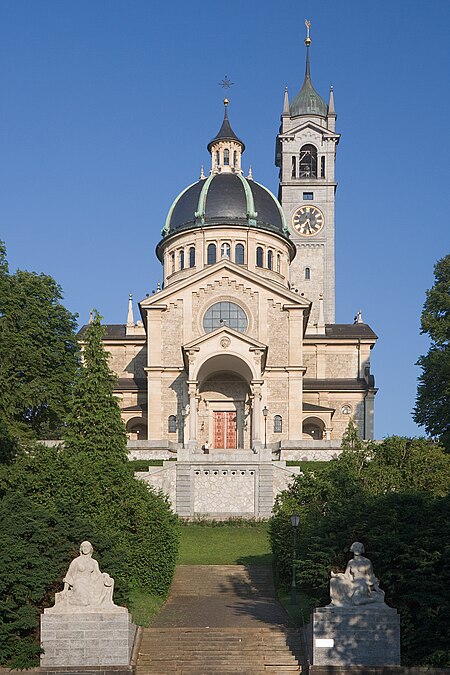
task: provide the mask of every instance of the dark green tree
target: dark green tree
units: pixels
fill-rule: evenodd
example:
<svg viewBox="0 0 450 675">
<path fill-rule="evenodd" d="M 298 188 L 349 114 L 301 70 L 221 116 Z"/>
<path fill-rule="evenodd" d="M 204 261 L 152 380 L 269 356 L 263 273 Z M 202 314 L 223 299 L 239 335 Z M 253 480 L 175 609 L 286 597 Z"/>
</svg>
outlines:
<svg viewBox="0 0 450 675">
<path fill-rule="evenodd" d="M 58 438 L 66 415 L 74 376 L 78 366 L 79 353 L 75 335 L 76 317 L 65 309 L 61 302 L 62 290 L 50 276 L 19 270 L 13 274 L 9 273 L 4 244 L 0 242 L 0 418 L 4 431 L 11 438 Z"/>
<path fill-rule="evenodd" d="M 80 369 L 75 380 L 70 414 L 67 419 L 67 427 L 64 437 L 67 451 L 95 453 L 107 453 L 109 458 L 114 454 L 123 461 L 127 461 L 126 445 L 127 441 L 125 428 L 116 399 L 113 394 L 116 377 L 108 365 L 109 356 L 103 345 L 104 328 L 101 324 L 101 318 L 97 311 L 94 311 L 92 320 L 83 337 L 83 365 Z"/>
<path fill-rule="evenodd" d="M 413 415 L 414 419 L 419 425 L 424 426 L 428 434 L 438 439 L 450 453 L 450 254 L 437 262 L 434 269 L 435 279 L 435 284 L 426 294 L 426 299 L 421 318 L 421 332 L 429 335 L 432 344 L 427 354 L 420 357 L 417 363 L 423 369 L 419 379 L 415 409 Z"/>
</svg>

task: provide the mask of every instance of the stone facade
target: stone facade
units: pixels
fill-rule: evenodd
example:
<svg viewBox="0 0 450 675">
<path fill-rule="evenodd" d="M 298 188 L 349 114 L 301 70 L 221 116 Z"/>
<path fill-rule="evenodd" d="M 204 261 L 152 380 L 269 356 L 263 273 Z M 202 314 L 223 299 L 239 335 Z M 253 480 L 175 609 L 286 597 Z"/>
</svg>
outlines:
<svg viewBox="0 0 450 675">
<path fill-rule="evenodd" d="M 286 458 L 332 457 L 351 418 L 363 439 L 373 438 L 374 380 L 370 370 L 370 352 L 378 338 L 358 313 L 354 323 L 336 324 L 334 314 L 334 207 L 336 186 L 334 168 L 337 143 L 333 94 L 327 105 L 312 88 L 307 57 L 307 75 L 301 91 L 290 103 L 286 92 L 275 160 L 280 169 L 279 199 L 241 170 L 244 145 L 230 127 L 226 99 L 224 120 L 217 136 L 207 145 L 211 156 L 211 172 L 182 192 L 171 205 L 156 253 L 163 266 L 163 286 L 139 303 L 141 320 L 135 323 L 130 299 L 127 326 L 108 326 L 105 341 L 118 381 L 117 392 L 131 442 L 146 440 L 154 453 L 208 450 L 216 454 L 227 450 L 229 460 L 241 451 L 257 454 L 266 447 Z M 215 493 L 230 504 L 228 512 L 259 511 L 258 498 L 252 504 L 239 501 L 250 493 L 250 474 L 213 473 L 192 475 L 185 466 L 182 481 L 191 485 L 190 513 L 214 511 Z M 334 442 L 333 449 L 321 450 L 309 447 L 311 442 Z M 166 479 L 154 471 L 152 480 L 155 485 Z M 240 480 L 249 482 L 245 488 L 235 488 Z"/>
</svg>

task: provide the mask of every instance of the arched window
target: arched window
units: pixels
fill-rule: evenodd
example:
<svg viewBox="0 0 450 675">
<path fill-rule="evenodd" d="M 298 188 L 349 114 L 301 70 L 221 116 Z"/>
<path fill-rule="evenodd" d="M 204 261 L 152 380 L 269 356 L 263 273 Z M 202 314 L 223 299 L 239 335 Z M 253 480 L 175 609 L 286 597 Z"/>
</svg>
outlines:
<svg viewBox="0 0 450 675">
<path fill-rule="evenodd" d="M 168 418 L 168 433 L 176 433 L 177 431 L 177 417 L 174 415 L 170 415 Z"/>
<path fill-rule="evenodd" d="M 229 159 L 229 149 L 225 148 L 223 152 L 224 165 L 228 166 L 230 162 Z"/>
<path fill-rule="evenodd" d="M 263 248 L 261 247 L 257 247 L 256 252 L 256 266 L 261 267 L 263 267 L 263 259 L 264 255 Z"/>
<path fill-rule="evenodd" d="M 281 256 L 278 252 L 277 257 L 277 268 L 276 270 L 279 274 L 281 271 Z"/>
<path fill-rule="evenodd" d="M 325 156 L 322 156 L 321 159 L 321 178 L 325 178 Z"/>
<path fill-rule="evenodd" d="M 189 250 L 189 266 L 190 268 L 195 267 L 195 247 L 191 246 Z"/>
<path fill-rule="evenodd" d="M 221 258 L 225 258 L 229 259 L 230 257 L 231 247 L 229 243 L 222 243 L 221 248 Z"/>
<path fill-rule="evenodd" d="M 208 245 L 207 250 L 207 264 L 212 264 L 216 263 L 216 244 L 212 243 Z"/>
<path fill-rule="evenodd" d="M 220 155 L 219 151 L 216 151 L 216 165 L 219 166 L 220 164 Z"/>
<path fill-rule="evenodd" d="M 273 268 L 273 253 L 270 249 L 267 254 L 267 266 L 269 270 L 272 270 Z"/>
<path fill-rule="evenodd" d="M 237 166 L 237 162 L 238 154 L 236 150 L 234 150 L 233 155 L 233 164 L 235 168 Z"/>
<path fill-rule="evenodd" d="M 292 156 L 292 163 L 291 176 L 292 178 L 296 178 L 296 155 Z"/>
<path fill-rule="evenodd" d="M 305 280 L 310 280 L 311 278 L 311 271 L 309 267 L 306 267 L 304 271 L 304 276 Z"/>
<path fill-rule="evenodd" d="M 281 433 L 282 431 L 282 416 L 280 415 L 275 415 L 274 418 L 274 433 Z"/>
<path fill-rule="evenodd" d="M 248 322 L 247 317 L 243 309 L 236 304 L 231 302 L 223 301 L 213 304 L 206 312 L 203 319 L 203 327 L 206 333 L 211 332 L 221 327 L 226 326 L 243 333 L 247 331 Z"/>
<path fill-rule="evenodd" d="M 185 261 L 184 250 L 180 250 L 179 253 L 179 266 L 180 270 L 183 270 L 185 265 Z"/>
<path fill-rule="evenodd" d="M 301 147 L 299 158 L 299 177 L 317 177 L 317 151 L 316 147 L 310 144 L 307 144 Z"/>
<path fill-rule="evenodd" d="M 242 265 L 245 264 L 245 252 L 244 245 L 239 243 L 235 247 L 235 260 L 236 264 Z"/>
<path fill-rule="evenodd" d="M 171 269 L 171 270 L 172 275 L 175 271 L 175 253 L 172 252 L 170 255 Z"/>
</svg>

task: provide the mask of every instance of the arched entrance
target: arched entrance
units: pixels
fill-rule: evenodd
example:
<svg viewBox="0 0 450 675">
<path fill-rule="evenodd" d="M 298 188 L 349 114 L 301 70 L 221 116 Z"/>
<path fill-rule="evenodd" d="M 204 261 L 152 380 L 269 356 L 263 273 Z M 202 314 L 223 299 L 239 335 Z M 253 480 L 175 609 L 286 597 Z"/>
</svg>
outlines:
<svg viewBox="0 0 450 675">
<path fill-rule="evenodd" d="M 320 418 L 316 417 L 309 417 L 304 420 L 303 425 L 303 434 L 304 438 L 309 438 L 315 440 L 322 440 L 324 437 L 324 432 L 325 424 Z"/>
<path fill-rule="evenodd" d="M 254 435 L 252 428 L 254 393 L 254 374 L 246 361 L 235 354 L 228 353 L 214 354 L 200 365 L 196 374 L 197 388 L 197 434 L 198 444 L 201 448 L 207 443 L 210 448 L 222 450 L 251 449 Z"/>
<path fill-rule="evenodd" d="M 136 417 L 129 420 L 126 425 L 126 429 L 128 436 L 130 440 L 147 440 L 147 425 L 146 420 L 140 417 Z"/>
<path fill-rule="evenodd" d="M 240 376 L 235 373 L 227 371 L 222 371 L 213 374 L 203 380 L 199 387 L 200 402 L 198 415 L 199 433 L 199 440 L 201 445 L 208 443 L 211 448 L 230 450 L 239 448 L 250 447 L 251 440 L 250 407 L 250 389 L 248 383 Z"/>
</svg>

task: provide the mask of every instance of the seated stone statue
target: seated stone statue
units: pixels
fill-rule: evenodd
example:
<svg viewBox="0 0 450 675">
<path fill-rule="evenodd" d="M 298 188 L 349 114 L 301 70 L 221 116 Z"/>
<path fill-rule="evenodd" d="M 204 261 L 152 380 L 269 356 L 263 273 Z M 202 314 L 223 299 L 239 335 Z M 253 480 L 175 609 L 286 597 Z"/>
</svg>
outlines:
<svg viewBox="0 0 450 675">
<path fill-rule="evenodd" d="M 365 551 L 363 543 L 358 542 L 354 542 L 350 549 L 354 556 L 348 563 L 344 573 L 337 573 L 331 572 L 330 587 L 330 592 L 331 602 L 329 606 L 344 607 L 351 607 L 365 605 L 371 605 L 375 603 L 384 603 L 384 591 L 380 590 L 378 579 L 375 577 L 371 561 L 362 555 Z"/>
<path fill-rule="evenodd" d="M 48 608 L 45 612 L 88 611 L 99 609 L 123 609 L 113 603 L 114 580 L 106 573 L 100 572 L 98 562 L 92 557 L 93 548 L 90 542 L 85 541 L 80 544 L 80 555 L 71 562 L 68 570 L 63 580 L 64 584 L 63 590 L 55 595 L 55 607 Z"/>
</svg>

